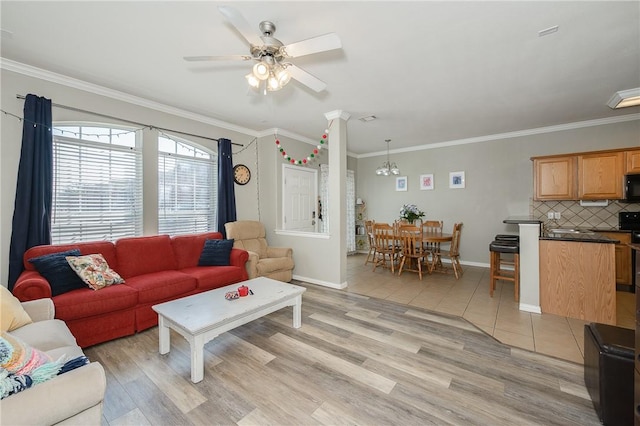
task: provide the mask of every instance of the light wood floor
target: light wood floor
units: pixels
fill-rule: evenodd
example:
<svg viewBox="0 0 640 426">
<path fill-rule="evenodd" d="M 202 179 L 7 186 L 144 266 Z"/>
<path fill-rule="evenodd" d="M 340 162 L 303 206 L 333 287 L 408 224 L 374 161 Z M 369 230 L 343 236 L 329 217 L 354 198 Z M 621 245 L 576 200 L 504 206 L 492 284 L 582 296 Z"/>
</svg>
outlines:
<svg viewBox="0 0 640 426">
<path fill-rule="evenodd" d="M 347 268 L 348 284 L 347 291 L 462 317 L 505 344 L 561 358 L 582 364 L 584 360 L 584 329 L 585 321 L 548 314 L 534 314 L 520 311 L 517 304 L 514 300 L 513 283 L 499 281 L 493 299 L 489 295 L 489 268 L 463 266 L 464 273 L 458 281 L 452 274 L 438 274 L 426 275 L 421 282 L 417 273 L 405 272 L 400 276 L 394 275 L 387 269 L 378 268 L 373 272 L 372 264 L 364 265 L 367 256 L 360 254 L 348 256 Z M 635 328 L 635 295 L 628 292 L 617 292 L 617 325 L 626 328 Z"/>
<path fill-rule="evenodd" d="M 295 282 L 308 288 L 303 297 L 302 328 L 292 329 L 292 308 L 286 308 L 221 335 L 206 345 L 204 380 L 196 385 L 191 382 L 189 349 L 185 340 L 171 331 L 171 352 L 159 356 L 157 327 L 135 335 L 94 346 L 84 351 L 91 360 L 101 362 L 108 374 L 103 419 L 104 425 L 400 425 L 595 425 L 599 423 L 584 385 L 582 365 L 500 343 L 461 317 L 436 313 L 408 303 L 417 298 L 397 289 L 385 295 L 387 300 Z M 483 272 L 468 270 L 465 283 L 475 274 L 480 281 Z M 402 303 L 389 300 L 393 292 L 401 299 Z M 371 283 L 383 294 L 382 284 Z"/>
</svg>

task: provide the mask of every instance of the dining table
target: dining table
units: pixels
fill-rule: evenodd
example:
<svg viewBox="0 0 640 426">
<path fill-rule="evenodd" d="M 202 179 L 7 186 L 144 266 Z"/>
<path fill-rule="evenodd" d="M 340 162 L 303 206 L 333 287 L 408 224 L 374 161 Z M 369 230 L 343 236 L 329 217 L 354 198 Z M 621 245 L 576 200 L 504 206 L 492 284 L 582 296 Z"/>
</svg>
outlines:
<svg viewBox="0 0 640 426">
<path fill-rule="evenodd" d="M 439 249 L 439 244 L 444 243 L 451 242 L 453 237 L 453 233 L 447 233 L 439 231 L 428 231 L 416 230 L 416 233 L 420 233 L 423 246 L 430 244 L 436 244 Z M 428 268 L 429 273 L 443 269 L 442 263 L 439 255 L 439 251 L 437 251 L 430 264 L 427 263 L 427 259 L 425 257 L 425 264 Z M 402 240 L 400 236 L 400 228 L 394 228 L 394 236 L 398 253 L 402 253 Z"/>
<path fill-rule="evenodd" d="M 432 231 L 430 232 L 422 232 L 422 239 L 423 245 L 429 244 L 433 244 L 437 245 L 438 249 L 432 253 L 434 253 L 432 259 L 431 264 L 428 265 L 429 273 L 440 270 L 444 270 L 440 256 L 439 245 L 440 243 L 444 243 L 451 242 L 453 237 L 453 233 L 446 233 L 438 231 Z"/>
</svg>

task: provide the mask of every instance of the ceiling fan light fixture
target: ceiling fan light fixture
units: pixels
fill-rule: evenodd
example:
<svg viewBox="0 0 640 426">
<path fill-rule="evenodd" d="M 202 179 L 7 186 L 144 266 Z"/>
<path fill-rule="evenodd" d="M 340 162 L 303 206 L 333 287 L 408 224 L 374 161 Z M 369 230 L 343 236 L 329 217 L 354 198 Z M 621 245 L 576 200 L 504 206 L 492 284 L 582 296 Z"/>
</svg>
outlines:
<svg viewBox="0 0 640 426">
<path fill-rule="evenodd" d="M 280 83 L 277 77 L 276 77 L 272 72 L 267 80 L 267 86 L 269 91 L 275 91 L 279 90 L 283 87 Z"/>
<path fill-rule="evenodd" d="M 245 76 L 245 77 L 247 80 L 248 84 L 252 87 L 257 89 L 258 88 L 260 84 L 260 80 L 256 78 L 254 74 L 252 73 L 250 73 Z"/>
<path fill-rule="evenodd" d="M 275 75 L 281 87 L 284 87 L 290 81 L 291 77 L 291 75 L 287 72 L 285 67 L 279 66 L 281 67 L 276 68 Z"/>
<path fill-rule="evenodd" d="M 258 79 L 263 81 L 268 79 L 270 72 L 270 67 L 266 64 L 262 62 L 257 62 L 253 67 L 253 75 Z"/>
</svg>

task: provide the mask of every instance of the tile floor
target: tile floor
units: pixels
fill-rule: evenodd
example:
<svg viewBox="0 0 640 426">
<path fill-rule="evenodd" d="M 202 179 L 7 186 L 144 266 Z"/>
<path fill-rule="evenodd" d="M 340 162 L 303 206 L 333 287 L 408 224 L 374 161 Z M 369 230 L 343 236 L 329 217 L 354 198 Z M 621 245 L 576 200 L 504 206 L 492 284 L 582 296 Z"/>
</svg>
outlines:
<svg viewBox="0 0 640 426">
<path fill-rule="evenodd" d="M 435 273 L 431 275 L 424 275 L 421 282 L 417 273 L 404 271 L 401 276 L 393 275 L 390 270 L 378 267 L 374 273 L 372 263 L 365 266 L 366 254 L 348 255 L 347 270 L 348 287 L 346 291 L 379 298 L 463 317 L 503 343 L 583 364 L 584 348 L 583 328 L 585 321 L 548 314 L 535 314 L 519 311 L 518 306 L 513 297 L 513 283 L 499 282 L 493 298 L 489 297 L 489 268 L 463 266 L 464 273 L 458 281 L 452 274 Z M 635 328 L 635 295 L 627 292 L 617 292 L 617 322 L 620 327 Z"/>
</svg>

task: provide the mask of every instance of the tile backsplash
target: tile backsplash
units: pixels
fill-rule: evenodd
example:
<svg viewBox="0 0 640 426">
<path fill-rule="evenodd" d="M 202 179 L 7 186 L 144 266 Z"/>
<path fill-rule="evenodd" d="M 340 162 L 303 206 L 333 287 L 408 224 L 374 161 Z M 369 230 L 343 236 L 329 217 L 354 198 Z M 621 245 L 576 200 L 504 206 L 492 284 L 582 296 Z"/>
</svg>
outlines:
<svg viewBox="0 0 640 426">
<path fill-rule="evenodd" d="M 618 213 L 622 211 L 636 212 L 640 211 L 640 203 L 623 203 L 616 201 L 610 201 L 606 207 L 581 206 L 578 201 L 536 201 L 530 200 L 530 215 L 543 221 L 546 226 L 565 227 L 596 228 L 618 228 Z M 548 219 L 548 212 L 560 212 L 561 219 Z"/>
</svg>

